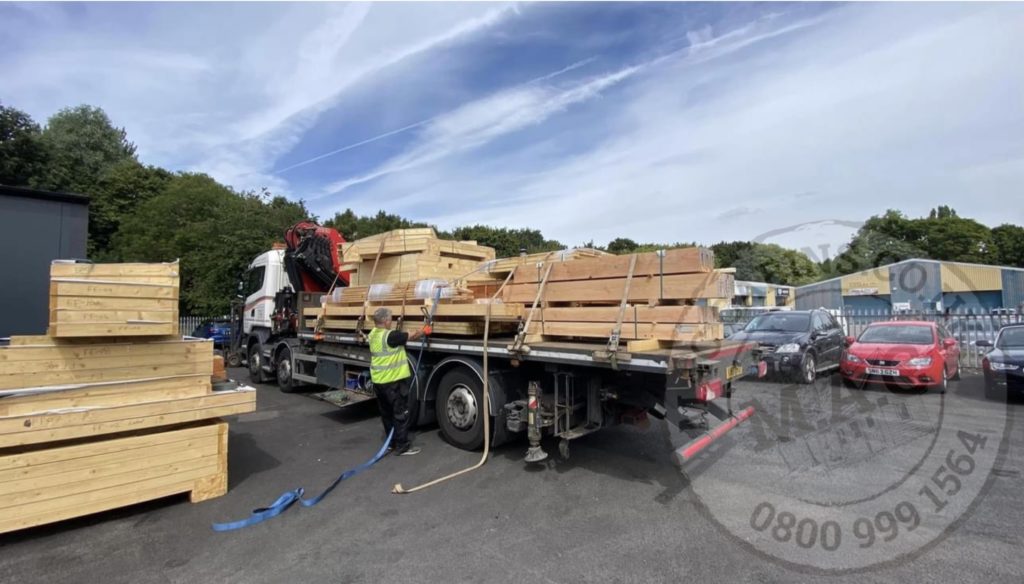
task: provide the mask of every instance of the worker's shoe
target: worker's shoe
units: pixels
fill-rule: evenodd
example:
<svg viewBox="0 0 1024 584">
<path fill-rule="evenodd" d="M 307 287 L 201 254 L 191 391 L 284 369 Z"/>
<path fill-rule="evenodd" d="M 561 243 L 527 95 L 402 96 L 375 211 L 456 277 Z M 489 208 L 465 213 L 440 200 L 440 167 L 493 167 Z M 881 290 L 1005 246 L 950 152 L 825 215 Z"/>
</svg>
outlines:
<svg viewBox="0 0 1024 584">
<path fill-rule="evenodd" d="M 420 453 L 421 449 L 417 447 L 413 446 L 407 446 L 407 447 L 395 451 L 395 454 L 399 456 L 412 456 Z"/>
</svg>

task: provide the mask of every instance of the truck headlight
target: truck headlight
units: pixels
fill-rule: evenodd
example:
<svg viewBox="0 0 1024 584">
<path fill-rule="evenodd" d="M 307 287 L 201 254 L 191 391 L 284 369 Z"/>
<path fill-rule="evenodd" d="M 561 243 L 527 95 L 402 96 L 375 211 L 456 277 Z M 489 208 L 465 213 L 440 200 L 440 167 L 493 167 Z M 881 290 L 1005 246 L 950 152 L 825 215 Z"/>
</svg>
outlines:
<svg viewBox="0 0 1024 584">
<path fill-rule="evenodd" d="M 784 344 L 778 347 L 776 353 L 798 353 L 801 349 L 799 344 L 795 343 L 791 343 L 787 344 Z"/>
<path fill-rule="evenodd" d="M 913 367 L 926 367 L 931 365 L 932 361 L 932 357 L 919 357 L 917 358 L 913 358 L 907 361 L 907 365 Z"/>
<path fill-rule="evenodd" d="M 1010 371 L 1015 370 L 1019 367 L 1017 365 L 1009 363 L 1004 363 L 992 361 L 990 364 L 992 370 L 1003 371 Z"/>
</svg>

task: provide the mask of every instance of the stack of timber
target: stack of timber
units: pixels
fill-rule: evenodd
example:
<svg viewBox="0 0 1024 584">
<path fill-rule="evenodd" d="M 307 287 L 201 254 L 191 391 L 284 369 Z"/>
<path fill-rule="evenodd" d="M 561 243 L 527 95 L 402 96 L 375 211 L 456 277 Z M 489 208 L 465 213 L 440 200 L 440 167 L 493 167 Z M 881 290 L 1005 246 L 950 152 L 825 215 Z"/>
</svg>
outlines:
<svg viewBox="0 0 1024 584">
<path fill-rule="evenodd" d="M 723 339 L 724 331 L 716 309 L 708 304 L 714 299 L 732 297 L 734 284 L 732 274 L 714 269 L 714 254 L 706 248 L 692 247 L 656 252 L 524 265 L 515 268 L 511 281 L 501 295 L 506 304 L 523 304 L 530 324 L 527 332 L 533 339 L 556 338 L 610 339 L 619 322 L 619 338 L 630 342 L 630 350 Z"/>
<path fill-rule="evenodd" d="M 51 263 L 50 306 L 50 327 L 48 335 L 57 338 L 106 336 L 145 336 L 178 334 L 179 271 L 177 262 L 158 264 L 124 263 L 120 264 L 95 264 L 58 260 Z"/>
<path fill-rule="evenodd" d="M 465 277 L 487 278 L 487 275 L 477 275 L 480 262 L 495 259 L 495 252 L 493 248 L 478 245 L 472 241 L 454 241 L 439 239 L 432 228 L 416 228 L 395 230 L 341 245 L 339 249 L 343 264 L 342 269 L 350 273 L 350 284 L 354 286 L 368 286 L 378 284 L 395 284 L 427 279 L 438 279 L 449 280 Z"/>
<path fill-rule="evenodd" d="M 227 425 L 219 417 L 255 411 L 255 389 L 212 381 L 216 364 L 211 341 L 167 335 L 142 337 L 122 334 L 101 336 L 68 338 L 45 335 L 11 337 L 9 345 L 0 348 L 0 533 L 15 530 L 186 492 L 194 502 L 222 495 L 227 489 Z M 108 274 L 118 271 L 115 265 L 105 267 Z"/>
</svg>

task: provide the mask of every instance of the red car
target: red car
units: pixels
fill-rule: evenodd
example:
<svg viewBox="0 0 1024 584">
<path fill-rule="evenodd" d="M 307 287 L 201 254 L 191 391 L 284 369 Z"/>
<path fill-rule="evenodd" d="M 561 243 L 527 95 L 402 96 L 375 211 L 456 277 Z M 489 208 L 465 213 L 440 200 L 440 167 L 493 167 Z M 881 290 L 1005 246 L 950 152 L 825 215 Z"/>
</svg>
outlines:
<svg viewBox="0 0 1024 584">
<path fill-rule="evenodd" d="M 861 334 L 859 338 L 847 337 L 847 347 L 842 356 L 840 371 L 845 383 L 859 386 L 868 383 L 880 383 L 912 388 L 936 387 L 944 391 L 950 379 L 957 380 L 960 376 L 960 351 L 957 341 L 941 326 L 931 322 L 909 321 L 890 321 L 870 324 Z"/>
</svg>

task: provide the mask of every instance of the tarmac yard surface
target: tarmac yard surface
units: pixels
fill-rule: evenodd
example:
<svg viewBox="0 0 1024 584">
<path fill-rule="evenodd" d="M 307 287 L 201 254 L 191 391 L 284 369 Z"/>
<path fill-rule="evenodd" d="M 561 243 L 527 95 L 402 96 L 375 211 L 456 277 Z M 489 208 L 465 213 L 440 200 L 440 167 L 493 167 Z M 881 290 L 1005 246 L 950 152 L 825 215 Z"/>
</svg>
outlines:
<svg viewBox="0 0 1024 584">
<path fill-rule="evenodd" d="M 0 536 L 0 582 L 102 583 L 311 582 L 762 582 L 1021 583 L 1024 579 L 1024 405 L 986 402 L 977 376 L 967 376 L 944 395 L 889 392 L 884 387 L 850 391 L 826 380 L 812 387 L 750 380 L 737 385 L 735 404 L 754 404 L 759 413 L 682 472 L 670 463 L 670 453 L 687 437 L 655 420 L 648 428 L 616 427 L 573 441 L 569 460 L 560 460 L 556 441 L 543 444 L 551 457 L 545 466 L 523 464 L 524 442 L 499 447 L 484 468 L 416 494 L 392 495 L 395 482 L 409 487 L 476 463 L 480 454 L 457 450 L 440 439 L 436 428 L 421 429 L 415 441 L 424 451 L 416 457 L 389 457 L 339 487 L 315 508 L 294 507 L 268 522 L 234 532 L 214 533 L 210 523 L 240 519 L 296 486 L 315 496 L 340 473 L 368 459 L 381 444 L 381 427 L 371 403 L 351 411 L 261 385 L 257 412 L 230 420 L 230 491 L 223 497 L 195 505 L 177 497 Z"/>
</svg>

